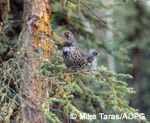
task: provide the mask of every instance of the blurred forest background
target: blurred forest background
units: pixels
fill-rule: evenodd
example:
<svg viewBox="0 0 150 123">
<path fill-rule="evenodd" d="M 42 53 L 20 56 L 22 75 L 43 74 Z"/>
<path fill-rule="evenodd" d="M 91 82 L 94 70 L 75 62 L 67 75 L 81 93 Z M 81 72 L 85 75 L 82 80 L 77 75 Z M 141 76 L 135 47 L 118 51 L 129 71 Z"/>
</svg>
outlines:
<svg viewBox="0 0 150 123">
<path fill-rule="evenodd" d="M 135 108 L 140 112 L 145 113 L 147 119 L 150 120 L 150 53 L 150 6 L 147 0 L 51 0 L 50 2 L 52 17 L 51 26 L 52 28 L 53 40 L 55 47 L 54 54 L 61 56 L 63 41 L 63 32 L 67 30 L 71 31 L 75 36 L 78 46 L 85 50 L 96 49 L 99 54 L 93 64 L 95 68 L 100 67 L 98 70 L 101 72 L 101 80 L 110 85 L 108 78 L 111 76 L 117 78 L 113 81 L 124 83 L 121 86 L 116 84 L 117 88 L 114 91 L 120 100 L 120 107 L 115 107 L 116 105 L 112 103 L 115 99 L 114 96 L 110 98 L 111 104 L 107 99 L 113 91 L 108 92 L 108 88 L 102 87 L 106 85 L 102 82 L 99 84 L 101 85 L 93 84 L 89 87 L 92 80 L 87 77 L 91 73 L 83 74 L 81 80 L 86 81 L 90 80 L 89 85 L 84 86 L 80 83 L 73 91 L 73 84 L 65 87 L 69 94 L 74 96 L 73 100 L 68 97 L 66 98 L 60 94 L 68 95 L 64 91 L 64 85 L 59 86 L 59 85 L 53 86 L 55 90 L 49 97 L 53 97 L 50 99 L 53 109 L 58 109 L 66 113 L 73 110 L 76 114 L 80 111 L 93 113 L 108 112 L 114 113 L 121 112 L 136 112 Z M 8 79 L 7 75 L 15 72 L 8 69 L 13 60 L 17 58 L 21 51 L 21 47 L 23 43 L 21 36 L 23 25 L 23 12 L 24 0 L 1 0 L 0 3 L 0 74 L 0 100 L 1 98 L 0 107 L 0 121 L 7 122 L 19 121 L 21 118 L 21 107 L 19 107 L 21 100 L 18 96 L 19 92 L 17 89 L 18 85 L 14 81 L 20 82 L 20 74 L 16 72 L 17 75 L 12 75 L 14 79 Z M 49 78 L 58 75 L 66 69 L 63 63 L 61 62 L 56 63 L 56 59 L 61 61 L 62 57 L 58 57 L 50 62 L 44 62 L 39 73 Z M 61 115 L 56 111 L 50 111 L 54 114 L 48 113 L 44 110 L 49 118 L 50 122 L 72 122 L 65 119 L 67 117 Z M 75 81 L 76 85 L 80 79 L 73 75 L 72 78 L 66 78 L 67 74 L 65 74 L 62 81 Z M 132 121 L 101 121 L 97 119 L 94 123 L 105 122 L 134 122 Z M 99 94 L 99 90 L 101 90 L 101 96 L 96 96 Z M 62 101 L 64 99 L 72 101 L 67 102 Z M 122 93 L 126 94 L 121 99 Z M 123 78 L 123 80 L 117 79 L 118 77 Z M 130 88 L 133 87 L 136 93 Z M 94 95 L 93 98 L 87 95 Z M 127 100 L 123 100 L 125 96 Z M 65 107 L 63 110 L 61 106 Z M 133 78 L 128 75 L 129 73 Z M 86 87 L 90 88 L 89 91 Z M 129 77 L 131 79 L 125 79 Z M 81 93 L 85 91 L 85 94 Z M 78 120 L 73 122 L 79 122 Z M 5 79 L 4 75 L 7 76 Z M 95 82 L 96 80 L 96 74 L 95 77 Z"/>
</svg>

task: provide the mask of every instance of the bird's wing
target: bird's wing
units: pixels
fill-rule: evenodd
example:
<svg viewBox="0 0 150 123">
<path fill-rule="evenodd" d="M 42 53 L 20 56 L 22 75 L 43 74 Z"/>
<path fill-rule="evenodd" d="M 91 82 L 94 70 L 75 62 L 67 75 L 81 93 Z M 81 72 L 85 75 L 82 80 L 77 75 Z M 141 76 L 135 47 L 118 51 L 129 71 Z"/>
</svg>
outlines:
<svg viewBox="0 0 150 123">
<path fill-rule="evenodd" d="M 76 55 L 78 55 L 81 59 L 85 59 L 88 58 L 88 54 L 83 50 L 80 48 L 76 48 Z"/>
</svg>

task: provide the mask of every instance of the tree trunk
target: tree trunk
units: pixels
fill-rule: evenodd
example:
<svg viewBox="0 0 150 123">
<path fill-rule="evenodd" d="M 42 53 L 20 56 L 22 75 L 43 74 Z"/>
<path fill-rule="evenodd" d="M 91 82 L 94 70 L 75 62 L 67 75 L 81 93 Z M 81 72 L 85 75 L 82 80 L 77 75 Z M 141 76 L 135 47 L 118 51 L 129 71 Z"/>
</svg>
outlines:
<svg viewBox="0 0 150 123">
<path fill-rule="evenodd" d="M 142 74 L 143 72 L 142 67 L 142 63 L 141 52 L 139 48 L 134 48 L 132 52 L 133 52 L 132 56 L 132 60 L 133 66 L 132 73 L 134 80 L 135 84 L 136 94 L 135 104 L 137 108 L 138 108 L 140 112 L 143 112 L 143 104 L 142 91 L 142 87 L 141 89 L 142 85 Z"/>
<path fill-rule="evenodd" d="M 45 95 L 44 95 L 42 87 L 41 77 L 38 73 L 38 71 L 42 63 L 42 61 L 40 60 L 46 59 L 50 59 L 50 55 L 52 51 L 51 32 L 50 22 L 51 20 L 51 15 L 49 5 L 49 1 L 47 0 L 24 0 L 24 14 L 23 43 L 23 48 L 25 53 L 25 57 L 23 69 L 23 74 L 24 80 L 22 86 L 23 90 L 23 94 L 25 98 L 23 102 L 23 113 L 24 121 L 22 122 L 37 123 L 43 123 L 47 122 L 46 117 L 45 119 L 41 111 L 43 105 L 43 101 L 42 101 Z"/>
<path fill-rule="evenodd" d="M 115 73 L 116 69 L 115 60 L 113 55 L 109 54 L 108 53 L 107 60 L 107 64 L 108 68 L 110 71 L 114 71 Z M 107 24 L 107 26 L 108 26 L 110 30 L 106 29 L 105 30 L 105 41 L 113 41 L 112 38 L 113 38 L 112 25 L 113 24 Z M 105 16 L 107 17 L 108 15 L 112 17 L 113 16 L 113 12 L 112 9 L 107 9 L 104 11 L 105 10 L 102 11 Z M 114 0 L 109 0 L 105 1 L 107 0 L 102 0 L 103 4 L 107 6 L 114 3 Z"/>
</svg>

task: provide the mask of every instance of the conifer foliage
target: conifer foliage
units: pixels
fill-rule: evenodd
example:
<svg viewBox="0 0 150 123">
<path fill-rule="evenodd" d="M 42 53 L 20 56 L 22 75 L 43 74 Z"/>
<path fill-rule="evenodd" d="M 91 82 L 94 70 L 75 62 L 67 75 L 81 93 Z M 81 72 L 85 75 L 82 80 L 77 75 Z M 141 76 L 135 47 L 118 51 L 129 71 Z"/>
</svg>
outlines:
<svg viewBox="0 0 150 123">
<path fill-rule="evenodd" d="M 126 81 L 133 77 L 128 74 L 124 74 L 112 72 L 102 65 L 98 64 L 97 68 L 87 68 L 83 69 L 73 70 L 68 69 L 64 63 L 62 56 L 62 47 L 64 42 L 63 38 L 56 32 L 60 32 L 65 29 L 74 30 L 77 36 L 77 39 L 87 39 L 87 47 L 91 46 L 99 49 L 100 47 L 108 53 L 110 49 L 105 46 L 105 44 L 101 44 L 96 37 L 99 34 L 93 33 L 85 23 L 86 22 L 91 24 L 93 29 L 96 29 L 96 26 L 107 28 L 107 24 L 106 21 L 93 14 L 94 11 L 92 9 L 94 6 L 97 9 L 106 6 L 101 3 L 101 1 L 97 2 L 97 0 L 87 0 L 85 3 L 84 0 L 75 1 L 71 0 L 62 0 L 58 1 L 52 0 L 50 4 L 52 7 L 52 23 L 53 37 L 50 37 L 52 42 L 51 52 L 52 54 L 50 59 L 41 58 L 42 64 L 39 69 L 35 70 L 37 75 L 39 78 L 40 85 L 36 85 L 40 87 L 41 100 L 40 101 L 41 106 L 36 109 L 47 119 L 48 123 L 84 122 L 95 122 L 99 123 L 108 122 L 101 120 L 98 116 L 95 121 L 85 120 L 80 120 L 79 117 L 81 113 L 88 113 L 98 115 L 103 112 L 107 114 L 134 113 L 138 113 L 138 109 L 134 109 L 129 105 L 128 96 L 132 96 L 136 93 L 132 87 L 129 87 Z M 22 34 L 24 30 L 21 32 L 16 34 L 15 45 L 13 45 L 13 56 L 7 60 L 0 62 L 0 122 L 19 122 L 23 121 L 24 116 L 23 111 L 24 106 L 22 102 L 28 98 L 27 96 L 23 94 L 23 89 L 21 84 L 24 78 L 25 72 L 24 74 L 23 67 L 26 56 L 25 50 L 21 46 L 23 41 Z M 7 36 L 10 37 L 6 33 L 2 33 L 2 37 L 1 40 L 5 41 Z M 77 115 L 77 119 L 71 119 L 70 116 L 71 113 L 75 113 Z M 74 12 L 78 11 L 82 13 L 82 16 L 78 17 Z M 31 105 L 37 102 L 30 103 L 31 100 L 28 99 L 30 107 Z M 2 20 L 1 24 L 7 24 Z M 5 26 L 1 26 L 3 31 Z M 141 122 L 140 118 L 138 120 L 137 121 Z M 21 1 L 20 4 L 24 4 Z M 143 122 L 147 122 L 145 119 Z M 6 19 L 9 21 L 9 18 Z M 85 15 L 87 18 L 85 19 Z M 90 40 L 94 40 L 93 42 Z"/>
</svg>

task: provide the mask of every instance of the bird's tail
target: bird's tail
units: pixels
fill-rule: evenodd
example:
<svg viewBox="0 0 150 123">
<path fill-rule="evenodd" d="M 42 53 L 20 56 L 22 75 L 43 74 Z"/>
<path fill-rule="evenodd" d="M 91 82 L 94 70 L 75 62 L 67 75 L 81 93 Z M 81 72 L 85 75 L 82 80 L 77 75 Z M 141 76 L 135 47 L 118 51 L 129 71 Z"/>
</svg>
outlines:
<svg viewBox="0 0 150 123">
<path fill-rule="evenodd" d="M 98 54 L 95 50 L 90 50 L 89 54 L 87 59 L 89 63 L 93 63 L 92 62 Z"/>
</svg>

